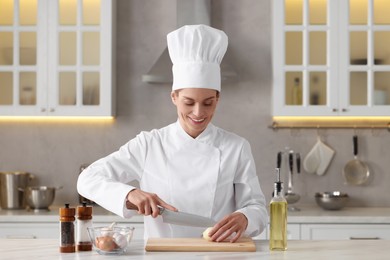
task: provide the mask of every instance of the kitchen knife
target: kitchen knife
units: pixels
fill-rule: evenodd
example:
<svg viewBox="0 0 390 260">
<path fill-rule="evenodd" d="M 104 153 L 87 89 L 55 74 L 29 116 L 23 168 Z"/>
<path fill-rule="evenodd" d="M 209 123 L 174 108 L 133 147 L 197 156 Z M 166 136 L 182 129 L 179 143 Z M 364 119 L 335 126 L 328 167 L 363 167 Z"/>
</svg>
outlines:
<svg viewBox="0 0 390 260">
<path fill-rule="evenodd" d="M 162 207 L 159 207 L 160 211 L 160 213 L 159 213 L 162 217 L 163 218 L 163 222 L 166 223 L 177 225 L 187 226 L 198 227 L 211 227 L 215 225 L 216 223 L 215 221 L 209 218 L 197 215 L 187 213 L 183 212 L 177 212 L 166 209 Z"/>
</svg>

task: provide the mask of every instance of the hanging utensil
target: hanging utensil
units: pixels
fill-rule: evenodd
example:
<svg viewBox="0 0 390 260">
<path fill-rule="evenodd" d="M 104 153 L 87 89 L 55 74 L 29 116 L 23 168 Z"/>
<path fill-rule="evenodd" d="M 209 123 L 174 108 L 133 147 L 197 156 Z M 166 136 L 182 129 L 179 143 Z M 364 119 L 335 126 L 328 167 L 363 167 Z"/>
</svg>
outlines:
<svg viewBox="0 0 390 260">
<path fill-rule="evenodd" d="M 354 159 L 348 162 L 345 166 L 342 173 L 345 180 L 347 184 L 354 185 L 361 185 L 367 182 L 368 179 L 370 175 L 370 172 L 366 164 L 358 159 L 358 139 L 357 135 L 353 135 L 353 145 Z"/>
<path fill-rule="evenodd" d="M 301 160 L 300 153 L 296 153 L 296 160 L 297 174 L 300 174 L 301 170 Z"/>
<path fill-rule="evenodd" d="M 311 173 L 319 175 L 319 176 L 324 175 L 334 156 L 335 152 L 335 151 L 322 141 L 319 135 L 317 135 L 317 142 L 306 156 L 304 159 L 303 163 L 303 167 L 307 173 Z"/>
<path fill-rule="evenodd" d="M 288 204 L 293 204 L 299 201 L 300 197 L 300 195 L 293 192 L 293 158 L 294 152 L 291 150 L 288 155 L 289 170 L 288 183 L 288 189 L 285 195 L 286 200 Z M 293 206 L 288 206 L 288 210 L 291 211 L 298 211 L 301 210 Z"/>
</svg>

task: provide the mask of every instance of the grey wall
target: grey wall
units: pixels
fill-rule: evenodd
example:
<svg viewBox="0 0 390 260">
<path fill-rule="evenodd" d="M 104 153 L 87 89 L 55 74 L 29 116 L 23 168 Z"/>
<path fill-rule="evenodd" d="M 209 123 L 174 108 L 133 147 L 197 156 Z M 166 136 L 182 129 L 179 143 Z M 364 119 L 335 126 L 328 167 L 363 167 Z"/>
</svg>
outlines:
<svg viewBox="0 0 390 260">
<path fill-rule="evenodd" d="M 36 182 L 41 185 L 64 186 L 57 194 L 55 204 L 61 204 L 66 202 L 77 203 L 76 182 L 80 165 L 91 162 L 114 151 L 142 130 L 149 130 L 162 127 L 176 120 L 176 111 L 170 100 L 170 85 L 150 85 L 142 82 L 141 77 L 151 66 L 166 46 L 166 34 L 176 28 L 176 15 L 175 0 L 117 0 L 117 19 L 116 55 L 117 63 L 117 119 L 112 123 L 66 123 L 44 122 L 27 123 L 15 122 L 0 123 L 0 171 L 26 170 L 36 175 Z M 316 141 L 317 130 L 273 130 L 268 127 L 271 123 L 272 72 L 271 63 L 271 1 L 263 0 L 212 0 L 213 15 L 212 25 L 225 31 L 229 37 L 229 54 L 233 60 L 232 64 L 239 74 L 239 81 L 232 83 L 224 84 L 214 124 L 243 136 L 251 143 L 261 185 L 268 202 L 272 191 L 276 153 L 287 145 L 302 153 L 304 158 Z M 315 191 L 339 190 L 347 192 L 352 197 L 350 206 L 390 206 L 390 154 L 390 133 L 386 130 L 355 130 L 360 138 L 360 158 L 368 163 L 373 173 L 373 179 L 368 185 L 361 187 L 345 186 L 341 174 L 344 164 L 352 158 L 352 137 L 354 130 L 320 130 L 321 137 L 337 152 L 327 173 L 323 177 L 303 173 L 295 179 L 296 191 L 302 195 L 301 204 L 313 204 Z"/>
</svg>

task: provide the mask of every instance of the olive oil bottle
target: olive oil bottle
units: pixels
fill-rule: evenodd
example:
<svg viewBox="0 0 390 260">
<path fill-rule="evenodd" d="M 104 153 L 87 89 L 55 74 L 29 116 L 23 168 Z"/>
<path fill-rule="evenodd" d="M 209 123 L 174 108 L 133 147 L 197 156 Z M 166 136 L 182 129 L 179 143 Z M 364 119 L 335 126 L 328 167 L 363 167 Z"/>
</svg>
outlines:
<svg viewBox="0 0 390 260">
<path fill-rule="evenodd" d="M 274 184 L 274 188 L 273 197 L 270 202 L 270 239 L 269 244 L 270 250 L 281 250 L 283 251 L 287 249 L 287 202 L 283 195 L 283 184 L 280 180 L 281 153 L 280 151 L 278 154 L 276 173 L 277 173 L 277 180 Z"/>
</svg>

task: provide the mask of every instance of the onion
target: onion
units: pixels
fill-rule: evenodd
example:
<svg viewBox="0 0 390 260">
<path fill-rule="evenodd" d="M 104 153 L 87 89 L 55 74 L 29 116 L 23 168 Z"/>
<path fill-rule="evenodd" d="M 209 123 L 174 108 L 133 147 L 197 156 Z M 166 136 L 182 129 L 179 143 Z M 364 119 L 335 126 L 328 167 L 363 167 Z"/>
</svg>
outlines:
<svg viewBox="0 0 390 260">
<path fill-rule="evenodd" d="M 113 238 L 114 237 L 106 236 L 96 237 L 96 246 L 100 249 L 104 251 L 112 251 L 118 248 L 118 246 L 115 242 Z"/>
</svg>

